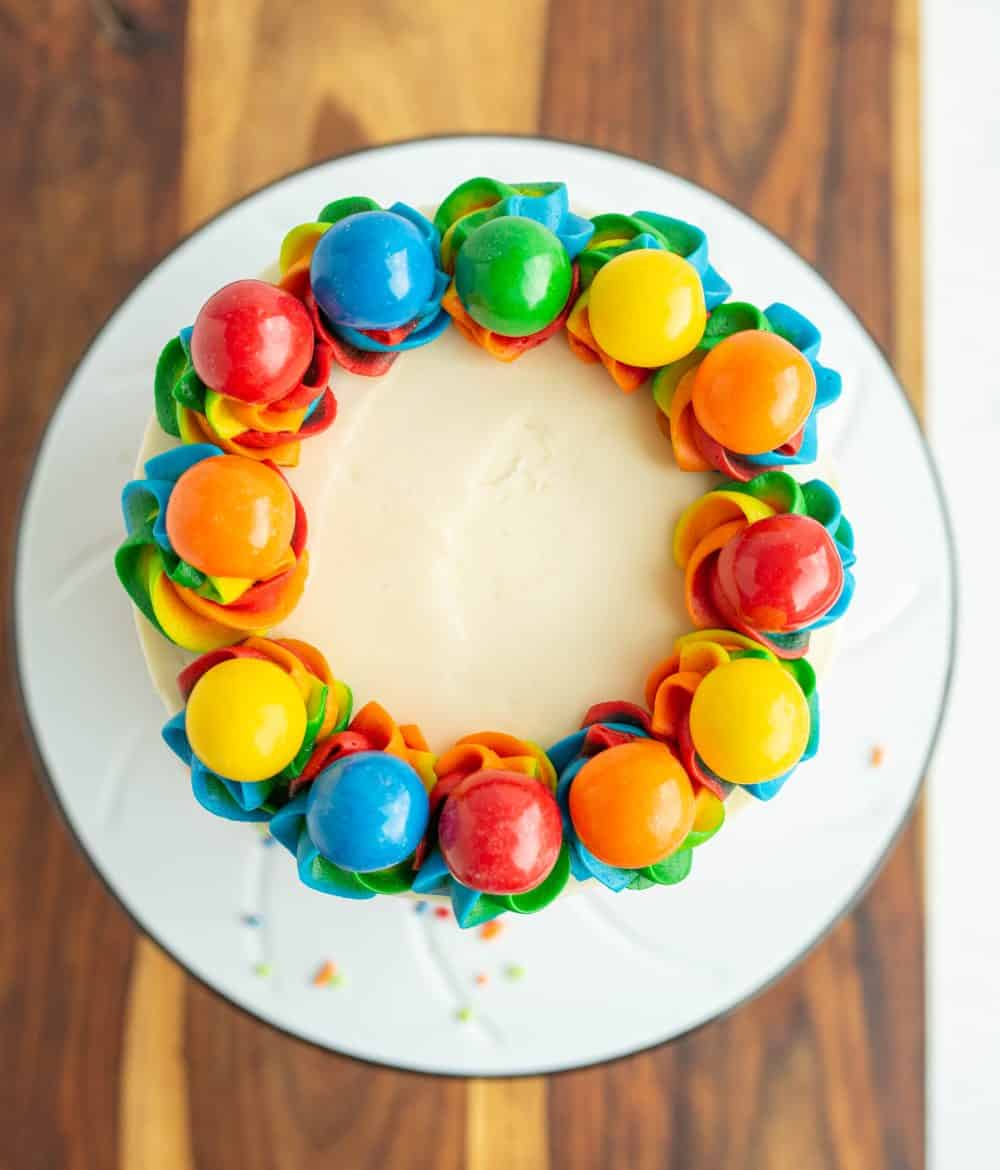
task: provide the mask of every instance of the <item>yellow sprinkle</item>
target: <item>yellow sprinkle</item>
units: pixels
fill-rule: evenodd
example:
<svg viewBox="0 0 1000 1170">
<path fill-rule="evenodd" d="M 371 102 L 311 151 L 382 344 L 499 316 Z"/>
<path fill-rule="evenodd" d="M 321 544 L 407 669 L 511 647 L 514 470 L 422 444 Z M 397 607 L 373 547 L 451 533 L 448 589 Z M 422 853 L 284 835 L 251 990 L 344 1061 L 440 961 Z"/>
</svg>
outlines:
<svg viewBox="0 0 1000 1170">
<path fill-rule="evenodd" d="M 874 746 L 871 750 L 870 755 L 870 766 L 876 768 L 882 766 L 885 760 L 886 752 L 885 747 L 879 744 Z"/>
</svg>

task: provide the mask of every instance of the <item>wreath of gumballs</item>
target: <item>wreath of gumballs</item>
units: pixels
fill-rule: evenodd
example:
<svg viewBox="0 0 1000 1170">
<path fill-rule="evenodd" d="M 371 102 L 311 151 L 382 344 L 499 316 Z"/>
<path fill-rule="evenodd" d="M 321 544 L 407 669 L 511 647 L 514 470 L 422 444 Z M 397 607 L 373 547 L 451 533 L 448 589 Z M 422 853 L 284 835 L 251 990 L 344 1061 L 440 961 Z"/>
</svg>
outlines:
<svg viewBox="0 0 1000 1170">
<path fill-rule="evenodd" d="M 571 877 L 621 891 L 676 884 L 690 873 L 693 850 L 719 832 L 734 788 L 768 801 L 819 745 L 816 675 L 806 659 L 811 633 L 841 617 L 853 596 L 854 535 L 832 487 L 819 480 L 800 483 L 784 469 L 816 460 L 817 414 L 840 396 L 840 375 L 819 363 L 820 332 L 792 307 L 729 301 L 730 287 L 709 262 L 707 238 L 696 226 L 654 212 L 576 216 L 563 183 L 511 184 L 475 177 L 450 192 L 431 220 L 402 202 L 385 209 L 366 197 L 338 199 L 286 235 L 279 254 L 280 281 L 240 280 L 217 291 L 160 354 L 154 384 L 157 420 L 181 445 L 151 459 L 122 493 L 127 536 L 116 554 L 117 575 L 136 606 L 163 636 L 197 656 L 177 678 L 185 707 L 164 726 L 164 740 L 190 770 L 196 800 L 215 816 L 263 823 L 294 856 L 304 885 L 353 900 L 403 892 L 449 896 L 461 927 L 482 923 L 506 911 L 532 914 L 556 899 Z M 644 705 L 607 701 L 589 709 L 580 728 L 547 750 L 507 733 L 476 732 L 435 756 L 417 726 L 398 723 L 375 701 L 354 712 L 352 693 L 314 646 L 266 635 L 296 607 L 308 574 L 307 516 L 282 470 L 297 465 L 300 443 L 335 423 L 334 367 L 378 378 L 407 350 L 430 343 L 449 326 L 505 363 L 562 334 L 579 360 L 600 363 L 626 394 L 648 385 L 678 467 L 726 477 L 681 514 L 672 540 L 692 627 L 648 677 Z"/>
</svg>

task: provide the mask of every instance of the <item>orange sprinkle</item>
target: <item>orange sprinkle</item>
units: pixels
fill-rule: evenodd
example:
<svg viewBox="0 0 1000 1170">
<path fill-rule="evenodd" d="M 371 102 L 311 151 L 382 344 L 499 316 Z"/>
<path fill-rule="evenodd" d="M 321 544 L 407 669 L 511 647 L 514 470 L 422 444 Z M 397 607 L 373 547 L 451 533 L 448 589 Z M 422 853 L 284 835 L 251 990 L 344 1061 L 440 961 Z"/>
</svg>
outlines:
<svg viewBox="0 0 1000 1170">
<path fill-rule="evenodd" d="M 484 972 L 478 972 L 475 977 L 475 983 L 479 986 L 485 986 L 489 980 L 488 974 Z"/>
<path fill-rule="evenodd" d="M 337 969 L 336 964 L 329 960 L 326 960 L 318 967 L 311 980 L 312 985 L 316 987 L 326 986 L 332 983 L 337 975 Z"/>
<path fill-rule="evenodd" d="M 879 744 L 874 746 L 871 750 L 870 757 L 870 766 L 875 768 L 879 767 L 884 763 L 886 752 L 884 746 Z"/>
<path fill-rule="evenodd" d="M 479 930 L 479 936 L 484 941 L 488 941 L 497 937 L 503 930 L 503 924 L 498 920 L 494 919 L 487 922 L 482 925 Z"/>
</svg>

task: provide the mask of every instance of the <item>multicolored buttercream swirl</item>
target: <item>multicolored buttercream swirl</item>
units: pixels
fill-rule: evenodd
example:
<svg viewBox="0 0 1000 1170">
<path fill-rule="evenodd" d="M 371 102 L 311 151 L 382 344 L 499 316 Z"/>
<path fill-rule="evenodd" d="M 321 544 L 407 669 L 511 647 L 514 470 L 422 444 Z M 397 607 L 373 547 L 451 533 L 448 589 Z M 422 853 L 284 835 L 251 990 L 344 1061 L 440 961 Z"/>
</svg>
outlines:
<svg viewBox="0 0 1000 1170">
<path fill-rule="evenodd" d="M 579 288 L 579 271 L 573 262 L 593 233 L 593 224 L 570 211 L 567 187 L 562 183 L 532 183 L 513 186 L 481 176 L 464 182 L 447 196 L 436 213 L 435 224 L 442 235 L 442 265 L 453 277 L 442 304 L 464 336 L 501 361 L 512 361 L 555 335 L 563 327 Z"/>
<path fill-rule="evenodd" d="M 708 314 L 729 296 L 730 286 L 709 263 L 707 236 L 692 224 L 653 212 L 641 211 L 632 215 L 604 214 L 593 217 L 593 236 L 578 258 L 582 291 L 573 306 L 566 323 L 569 346 L 583 362 L 601 362 L 621 389 L 630 393 L 644 383 L 656 368 L 684 357 L 699 341 L 705 329 Z M 661 255 L 631 255 L 638 252 Z"/>
<path fill-rule="evenodd" d="M 196 659 L 178 677 L 178 685 L 186 706 L 163 727 L 163 737 L 170 749 L 190 768 L 193 792 L 199 804 L 215 815 L 239 821 L 267 821 L 288 799 L 290 789 L 316 752 L 346 727 L 351 711 L 351 691 L 335 679 L 324 656 L 311 645 L 297 640 L 250 637 L 237 645 L 212 651 Z"/>
<path fill-rule="evenodd" d="M 508 910 L 521 914 L 539 912 L 560 894 L 569 877 L 569 856 L 563 844 L 559 814 L 553 797 L 556 776 L 548 757 L 536 744 L 504 733 L 482 732 L 464 737 L 440 756 L 435 763 L 436 782 L 430 790 L 431 822 L 426 848 L 412 886 L 417 893 L 449 895 L 458 924 L 466 928 L 493 918 Z"/>
<path fill-rule="evenodd" d="M 855 561 L 853 530 L 842 512 L 838 495 L 823 481 L 813 480 L 801 485 L 785 472 L 764 472 L 746 483 L 727 482 L 711 490 L 684 511 L 675 529 L 673 543 L 674 560 L 685 573 L 686 604 L 691 621 L 699 628 L 730 627 L 757 640 L 781 658 L 799 658 L 808 652 L 810 633 L 839 619 L 849 607 L 856 586 L 851 568 Z"/>
<path fill-rule="evenodd" d="M 286 291 L 262 280 L 242 280 L 223 287 L 204 304 L 193 326 L 184 329 L 162 350 L 155 371 L 154 391 L 157 420 L 165 432 L 187 443 L 209 442 L 231 453 L 294 467 L 298 462 L 300 441 L 326 430 L 336 418 L 336 401 L 328 385 L 333 360 L 330 347 L 322 336 L 316 336 L 304 304 Z"/>
<path fill-rule="evenodd" d="M 384 375 L 402 351 L 429 344 L 448 326 L 449 318 L 440 305 L 449 279 L 441 267 L 439 234 L 435 226 L 413 208 L 399 201 L 386 210 L 368 196 L 340 198 L 324 206 L 315 221 L 296 226 L 285 236 L 280 252 L 281 286 L 303 301 L 309 311 L 318 338 L 329 347 L 336 362 L 350 372 L 368 376 Z"/>
<path fill-rule="evenodd" d="M 307 523 L 301 503 L 276 466 L 225 453 L 211 444 L 191 444 L 157 455 L 145 464 L 145 478 L 127 483 L 121 496 L 127 536 L 115 555 L 116 573 L 135 605 L 161 634 L 184 649 L 201 652 L 236 643 L 249 633 L 262 633 L 288 617 L 301 597 L 308 572 Z"/>
<path fill-rule="evenodd" d="M 729 630 L 706 630 L 687 634 L 676 640 L 672 654 L 652 670 L 646 685 L 649 733 L 673 745 L 689 777 L 724 800 L 737 785 L 759 800 L 769 800 L 778 793 L 798 765 L 814 757 L 819 745 L 819 712 L 815 673 L 805 658 L 784 661 L 750 637 Z"/>
<path fill-rule="evenodd" d="M 818 362 L 821 334 L 809 320 L 786 304 L 774 303 L 763 311 L 748 303 L 730 302 L 714 310 L 699 343 L 689 354 L 658 371 L 651 385 L 663 428 L 671 441 L 678 467 L 692 471 L 717 470 L 734 480 L 747 481 L 764 471 L 814 462 L 818 451 L 817 414 L 841 396 L 841 375 Z"/>
</svg>

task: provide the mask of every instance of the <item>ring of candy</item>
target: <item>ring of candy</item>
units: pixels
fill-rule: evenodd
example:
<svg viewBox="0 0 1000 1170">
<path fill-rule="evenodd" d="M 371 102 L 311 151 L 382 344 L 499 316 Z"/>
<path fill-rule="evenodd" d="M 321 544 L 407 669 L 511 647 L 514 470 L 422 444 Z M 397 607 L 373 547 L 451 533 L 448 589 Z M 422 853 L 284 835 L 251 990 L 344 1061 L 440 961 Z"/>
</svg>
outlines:
<svg viewBox="0 0 1000 1170">
<path fill-rule="evenodd" d="M 840 396 L 840 376 L 819 363 L 820 332 L 801 313 L 779 302 L 764 309 L 728 300 L 731 288 L 710 263 L 703 231 L 659 212 L 576 216 L 563 183 L 510 184 L 475 177 L 449 193 L 432 220 L 402 202 L 385 209 L 366 197 L 341 198 L 287 234 L 280 248 L 278 283 L 243 279 L 218 290 L 161 353 L 153 382 L 157 421 L 181 445 L 152 459 L 122 494 L 127 535 L 115 557 L 120 580 L 137 607 L 162 635 L 196 656 L 177 679 L 185 707 L 164 727 L 164 740 L 190 770 L 193 796 L 208 811 L 228 819 L 263 822 L 294 857 L 304 885 L 352 900 L 403 892 L 449 896 L 461 927 L 546 907 L 574 877 L 618 891 L 673 885 L 689 876 L 694 851 L 723 827 L 726 801 L 736 788 L 769 801 L 819 745 L 816 675 L 806 659 L 811 633 L 843 616 L 853 594 L 854 537 L 834 489 L 817 479 L 801 483 L 785 470 L 816 460 L 818 413 Z M 580 361 L 601 363 L 625 393 L 648 386 L 679 468 L 725 476 L 681 515 L 672 538 L 692 626 L 648 677 L 645 705 L 606 701 L 591 708 L 579 729 L 547 749 L 505 732 L 471 733 L 437 756 L 415 725 L 399 724 L 374 701 L 354 712 L 351 692 L 313 645 L 267 636 L 296 606 L 308 573 L 306 514 L 280 469 L 297 464 L 300 443 L 334 424 L 337 404 L 328 382 L 336 368 L 377 378 L 411 348 L 431 343 L 452 323 L 467 340 L 507 363 L 562 334 Z"/>
</svg>

